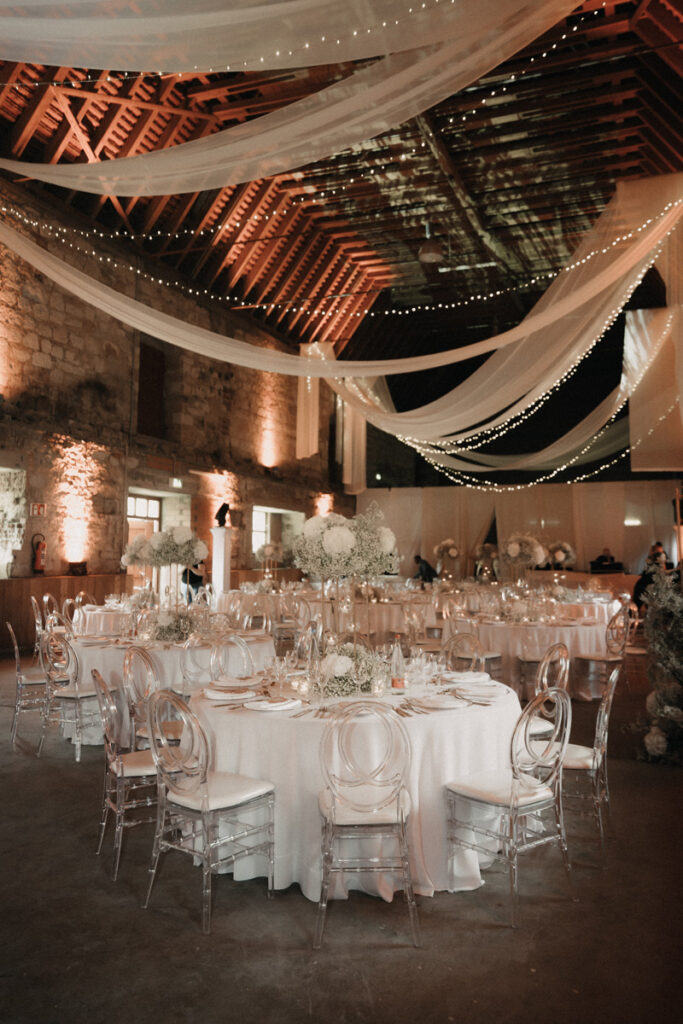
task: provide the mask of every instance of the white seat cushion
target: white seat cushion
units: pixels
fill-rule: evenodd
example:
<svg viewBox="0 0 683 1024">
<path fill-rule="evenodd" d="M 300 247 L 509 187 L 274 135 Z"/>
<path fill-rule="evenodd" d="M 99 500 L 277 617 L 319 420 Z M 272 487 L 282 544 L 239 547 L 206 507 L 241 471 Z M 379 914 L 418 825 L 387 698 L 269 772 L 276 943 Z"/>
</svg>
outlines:
<svg viewBox="0 0 683 1024">
<path fill-rule="evenodd" d="M 512 769 L 502 769 L 497 771 L 487 771 L 459 777 L 446 784 L 446 788 L 455 795 L 493 805 L 509 806 L 511 801 L 513 778 Z M 542 784 L 534 785 L 532 779 L 519 788 L 518 806 L 527 807 L 553 798 L 553 790 L 548 786 Z"/>
<path fill-rule="evenodd" d="M 179 741 L 182 733 L 183 723 L 179 720 L 170 720 L 162 723 L 162 731 L 165 739 Z M 143 739 L 149 739 L 149 731 L 147 726 L 142 726 L 137 730 L 136 734 Z"/>
<path fill-rule="evenodd" d="M 554 727 L 552 723 L 548 722 L 535 716 L 530 724 L 530 735 L 532 738 L 548 736 L 552 734 Z"/>
<path fill-rule="evenodd" d="M 215 810 L 237 806 L 273 791 L 275 786 L 270 782 L 232 773 L 211 771 L 207 773 L 208 809 Z M 192 810 L 201 810 L 202 802 L 200 788 L 195 793 L 187 794 L 170 793 L 169 798 L 174 803 Z"/>
<path fill-rule="evenodd" d="M 153 759 L 151 750 L 142 750 L 122 754 L 120 760 L 122 771 L 116 773 L 121 774 L 125 777 L 156 776 L 156 768 Z"/>
<path fill-rule="evenodd" d="M 77 690 L 72 683 L 58 688 L 55 692 L 55 696 L 60 699 L 74 699 L 95 698 L 96 694 L 93 688 L 79 686 Z"/>
<path fill-rule="evenodd" d="M 569 743 L 568 745 L 563 763 L 564 769 L 577 770 L 591 770 L 593 767 L 593 748 L 581 745 Z"/>
<path fill-rule="evenodd" d="M 39 668 L 29 668 L 27 669 L 22 669 L 21 675 L 23 684 L 26 685 L 45 685 L 46 681 L 45 673 Z"/>
<path fill-rule="evenodd" d="M 333 809 L 335 823 L 341 825 L 379 825 L 398 824 L 401 812 L 405 821 L 411 810 L 410 796 L 404 788 L 400 793 L 398 801 L 394 800 L 387 806 L 375 811 L 357 811 L 343 803 L 335 802 L 329 790 L 319 792 L 319 808 L 321 813 L 328 821 L 332 818 Z M 382 792 L 370 786 L 353 788 L 349 794 L 349 799 L 355 803 L 366 804 L 381 803 L 383 798 Z"/>
<path fill-rule="evenodd" d="M 576 655 L 576 660 L 581 660 L 614 663 L 621 662 L 623 659 L 621 655 L 617 654 L 598 653 L 582 654 Z"/>
</svg>

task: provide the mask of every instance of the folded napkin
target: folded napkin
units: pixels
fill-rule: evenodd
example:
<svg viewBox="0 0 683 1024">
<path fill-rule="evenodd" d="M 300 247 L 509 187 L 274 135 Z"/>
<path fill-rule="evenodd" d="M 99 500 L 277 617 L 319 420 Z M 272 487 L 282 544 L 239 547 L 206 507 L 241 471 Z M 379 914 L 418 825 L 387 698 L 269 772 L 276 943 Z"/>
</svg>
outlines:
<svg viewBox="0 0 683 1024">
<path fill-rule="evenodd" d="M 227 692 L 205 687 L 202 691 L 203 696 L 211 700 L 230 701 L 240 702 L 254 697 L 253 690 L 247 688 L 239 689 L 235 689 Z"/>
<path fill-rule="evenodd" d="M 261 680 L 255 676 L 243 677 L 228 677 L 226 676 L 210 682 L 211 688 L 220 691 L 234 691 L 235 689 L 248 688 L 252 689 L 260 685 Z"/>
<path fill-rule="evenodd" d="M 450 710 L 458 707 L 461 708 L 464 706 L 462 702 L 458 700 L 456 696 L 451 694 L 439 694 L 435 695 L 429 695 L 415 700 L 416 706 L 437 710 L 443 709 Z"/>
<path fill-rule="evenodd" d="M 445 671 L 442 676 L 444 685 L 477 684 L 483 684 L 490 683 L 490 676 L 487 672 L 479 671 Z"/>
<path fill-rule="evenodd" d="M 258 711 L 282 711 L 289 710 L 300 707 L 303 701 L 297 698 L 272 697 L 247 701 L 244 706 L 248 709 Z"/>
</svg>

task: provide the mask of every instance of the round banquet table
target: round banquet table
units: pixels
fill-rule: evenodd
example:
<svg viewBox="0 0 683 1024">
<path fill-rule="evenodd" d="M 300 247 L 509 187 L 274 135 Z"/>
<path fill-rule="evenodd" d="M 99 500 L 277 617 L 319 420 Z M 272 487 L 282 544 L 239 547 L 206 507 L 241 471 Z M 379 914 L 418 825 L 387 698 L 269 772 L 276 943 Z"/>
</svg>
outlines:
<svg viewBox="0 0 683 1024">
<path fill-rule="evenodd" d="M 120 608 L 109 608 L 105 606 L 91 605 L 85 605 L 82 609 L 83 616 L 81 633 L 87 636 L 98 635 L 111 637 L 121 635 L 129 629 L 131 621 L 131 613 Z"/>
<path fill-rule="evenodd" d="M 406 627 L 404 611 L 412 605 L 419 605 L 425 609 L 425 627 L 433 627 L 437 626 L 436 609 L 430 594 L 419 591 L 407 591 L 400 596 L 385 600 L 368 601 L 363 598 L 357 598 L 354 605 L 347 596 L 340 601 L 342 608 L 339 620 L 339 631 L 350 630 L 354 622 L 362 633 L 381 634 L 403 632 Z M 328 598 L 322 602 L 319 590 L 302 590 L 294 595 L 307 600 L 312 616 L 322 615 L 326 628 L 336 628 L 332 613 L 332 601 Z M 227 610 L 232 592 L 227 593 L 223 592 L 217 597 L 217 611 Z M 244 607 L 248 612 L 252 604 L 249 599 L 253 597 L 253 609 L 258 606 L 257 598 L 263 595 L 243 595 Z M 269 596 L 275 611 L 280 612 L 280 595 L 275 594 Z"/>
<path fill-rule="evenodd" d="M 211 746 L 212 768 L 270 780 L 275 784 L 275 888 L 284 889 L 296 882 L 309 900 L 319 900 L 321 877 L 321 823 L 317 796 L 324 787 L 318 752 L 326 720 L 310 713 L 297 719 L 296 712 L 222 708 L 199 694 L 190 701 L 206 732 Z M 401 719 L 409 735 L 412 755 L 407 784 L 413 807 L 407 824 L 415 892 L 430 897 L 436 890 L 469 890 L 481 886 L 480 864 L 474 851 L 460 850 L 448 860 L 444 785 L 456 774 L 509 767 L 511 736 L 521 709 L 515 692 L 501 684 L 494 684 L 497 693 L 491 706 L 458 706 Z M 395 891 L 403 888 L 402 877 L 387 873 L 335 876 L 334 898 L 344 897 L 351 887 L 391 900 Z M 262 858 L 245 858 L 233 867 L 236 880 L 263 875 Z"/>
<path fill-rule="evenodd" d="M 533 687 L 526 686 L 529 692 L 521 694 L 520 668 L 518 659 L 522 657 L 534 661 L 539 661 L 550 646 L 561 642 L 567 646 L 570 658 L 569 691 L 573 699 L 590 700 L 601 696 L 601 692 L 594 692 L 595 685 L 587 675 L 579 670 L 574 660 L 577 656 L 605 650 L 605 624 L 578 618 L 559 623 L 535 623 L 531 622 L 487 621 L 480 619 L 449 619 L 444 622 L 444 642 L 457 632 L 471 632 L 476 634 L 486 650 L 500 652 L 502 661 L 501 679 L 527 700 L 533 695 Z"/>
<path fill-rule="evenodd" d="M 161 688 L 183 692 L 181 658 L 182 644 L 122 640 L 93 643 L 92 639 L 75 637 L 74 646 L 79 660 L 81 693 L 92 693 L 95 701 L 91 670 L 97 669 L 111 690 L 121 694 L 123 679 L 123 665 L 126 651 L 133 645 L 144 648 L 150 655 L 160 681 Z M 273 638 L 266 634 L 258 633 L 250 636 L 242 635 L 251 653 L 256 671 L 263 671 L 267 658 L 274 655 Z M 91 728 L 84 731 L 82 743 L 95 745 L 103 742 L 101 729 Z M 231 652 L 228 663 L 228 670 L 238 671 L 239 661 L 237 652 Z M 127 728 L 127 709 L 119 702 L 124 715 L 124 735 Z M 206 682 L 211 680 L 208 672 Z"/>
</svg>

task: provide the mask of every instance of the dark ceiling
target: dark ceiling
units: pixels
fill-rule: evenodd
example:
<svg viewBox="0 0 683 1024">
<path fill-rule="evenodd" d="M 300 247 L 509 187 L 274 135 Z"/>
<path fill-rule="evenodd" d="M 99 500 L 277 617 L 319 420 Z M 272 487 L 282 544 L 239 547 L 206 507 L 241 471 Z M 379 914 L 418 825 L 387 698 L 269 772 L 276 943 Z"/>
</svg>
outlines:
<svg viewBox="0 0 683 1024">
<path fill-rule="evenodd" d="M 683 165 L 683 106 L 681 99 L 683 16 L 679 0 L 647 0 L 619 3 L 588 0 L 545 36 L 468 88 L 393 131 L 329 159 L 278 177 L 200 193 L 144 198 L 98 197 L 31 183 L 101 228 L 129 232 L 133 246 L 166 262 L 170 279 L 184 278 L 230 300 L 292 344 L 315 340 L 332 341 L 340 358 L 403 356 L 465 344 L 516 324 L 544 288 L 531 284 L 559 269 L 613 195 L 617 181 L 679 171 Z M 0 153 L 4 156 L 51 163 L 115 158 L 180 144 L 252 118 L 323 87 L 352 70 L 353 64 L 266 73 L 154 76 L 0 62 Z M 460 370 L 391 381 L 398 408 L 420 404 L 452 385 Z M 441 244 L 441 262 L 424 263 L 417 256 L 428 235 Z M 485 301 L 475 297 L 492 292 L 501 294 Z"/>
</svg>

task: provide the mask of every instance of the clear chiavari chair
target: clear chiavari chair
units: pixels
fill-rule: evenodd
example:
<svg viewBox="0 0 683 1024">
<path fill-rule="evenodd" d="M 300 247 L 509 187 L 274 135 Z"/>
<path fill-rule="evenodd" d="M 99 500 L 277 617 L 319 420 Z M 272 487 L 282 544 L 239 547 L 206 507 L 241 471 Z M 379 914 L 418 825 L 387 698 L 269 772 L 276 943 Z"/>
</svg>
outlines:
<svg viewBox="0 0 683 1024">
<path fill-rule="evenodd" d="M 453 671 L 463 670 L 476 671 L 485 671 L 484 647 L 475 635 L 470 633 L 459 633 L 449 639 L 442 645 L 441 654 L 447 668 Z"/>
<path fill-rule="evenodd" d="M 46 674 L 46 697 L 43 707 L 42 728 L 38 751 L 38 757 L 42 751 L 48 725 L 56 723 L 64 730 L 72 733 L 75 761 L 80 762 L 83 734 L 86 729 L 98 726 L 101 722 L 93 683 L 81 680 L 81 668 L 77 652 L 66 634 L 47 631 L 44 635 L 41 645 L 41 664 Z"/>
<path fill-rule="evenodd" d="M 248 646 L 242 638 L 234 634 L 228 634 L 219 637 L 213 644 L 210 656 L 210 664 L 211 680 L 216 681 L 233 678 L 247 678 L 255 675 L 255 667 L 253 657 Z"/>
<path fill-rule="evenodd" d="M 11 728 L 11 743 L 13 747 L 16 740 L 19 717 L 22 713 L 31 711 L 42 710 L 46 699 L 46 677 L 43 668 L 22 668 L 20 653 L 15 633 L 10 622 L 6 622 L 13 646 L 15 658 L 16 674 L 15 704 Z"/>
<path fill-rule="evenodd" d="M 462 847 L 487 857 L 496 856 L 508 863 L 511 904 L 511 924 L 516 928 L 518 920 L 518 859 L 520 855 L 547 844 L 559 845 L 571 890 L 571 868 L 567 847 L 562 800 L 562 771 L 571 725 L 571 702 L 566 690 L 551 688 L 538 694 L 527 704 L 516 725 L 511 742 L 510 766 L 506 769 L 473 773 L 455 778 L 446 785 L 448 812 L 448 841 L 450 855 Z M 539 714 L 552 725 L 551 734 L 540 739 L 535 733 L 533 723 Z"/>
<path fill-rule="evenodd" d="M 148 703 L 149 731 L 152 738 L 152 752 L 158 774 L 157 821 L 144 908 L 148 908 L 161 854 L 174 850 L 202 860 L 202 927 L 205 934 L 210 934 L 212 876 L 220 865 L 233 864 L 241 858 L 262 856 L 266 862 L 268 897 L 272 896 L 274 881 L 274 785 L 268 781 L 211 769 L 209 765 L 209 744 L 200 723 L 181 696 L 162 689 L 153 695 Z M 181 742 L 177 745 L 170 745 L 163 735 L 161 723 L 171 715 L 182 723 Z"/>
<path fill-rule="evenodd" d="M 322 943 L 331 880 L 333 876 L 354 873 L 400 872 L 409 913 L 414 946 L 420 946 L 419 923 L 412 882 L 406 827 L 411 807 L 406 781 L 410 763 L 410 743 L 404 727 L 393 709 L 387 705 L 371 701 L 359 701 L 340 707 L 327 724 L 320 743 L 320 763 L 326 788 L 319 794 L 319 807 L 322 819 L 322 877 L 313 947 L 318 950 Z M 364 840 L 363 855 L 359 855 L 357 845 L 348 850 L 349 841 L 358 844 L 358 840 Z"/>
<path fill-rule="evenodd" d="M 139 745 L 149 744 L 147 713 L 147 704 L 152 693 L 160 689 L 160 680 L 150 653 L 145 648 L 135 645 L 128 648 L 124 657 L 122 678 L 125 697 L 128 708 L 130 724 L 130 749 L 137 749 Z M 180 729 L 179 722 L 171 720 L 164 723 L 164 733 L 171 742 L 178 740 Z"/>
<path fill-rule="evenodd" d="M 157 773 L 151 750 L 127 750 L 122 738 L 123 726 L 121 710 L 117 706 L 109 688 L 98 671 L 93 668 L 92 673 L 93 683 L 99 706 L 103 729 L 105 762 L 102 806 L 98 844 L 95 854 L 100 855 L 110 811 L 114 816 L 115 829 L 111 878 L 117 880 L 124 829 L 156 820 L 156 815 L 150 815 L 149 810 L 156 805 Z M 148 813 L 142 817 L 138 813 L 143 807 Z"/>
</svg>

